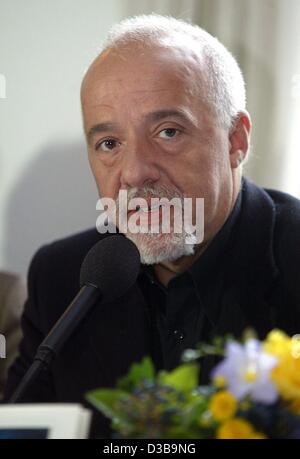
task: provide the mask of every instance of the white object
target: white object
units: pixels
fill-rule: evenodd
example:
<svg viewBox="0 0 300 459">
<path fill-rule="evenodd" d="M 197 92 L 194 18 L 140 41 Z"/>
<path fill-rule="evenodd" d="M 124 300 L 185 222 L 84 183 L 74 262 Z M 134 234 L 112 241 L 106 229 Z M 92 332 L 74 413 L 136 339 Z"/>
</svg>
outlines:
<svg viewBox="0 0 300 459">
<path fill-rule="evenodd" d="M 12 439 L 17 438 L 26 438 L 67 439 L 83 439 L 88 437 L 91 418 L 91 412 L 80 405 L 76 404 L 17 404 L 15 405 L 6 405 L 0 406 L 0 438 L 8 438 Z"/>
</svg>

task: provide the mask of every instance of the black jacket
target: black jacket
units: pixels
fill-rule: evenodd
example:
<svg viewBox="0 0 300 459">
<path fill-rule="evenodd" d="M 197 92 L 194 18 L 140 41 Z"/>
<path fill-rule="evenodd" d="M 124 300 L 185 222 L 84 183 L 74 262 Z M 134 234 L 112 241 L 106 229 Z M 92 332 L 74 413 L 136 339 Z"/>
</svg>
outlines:
<svg viewBox="0 0 300 459">
<path fill-rule="evenodd" d="M 242 206 L 232 252 L 226 261 L 226 278 L 218 322 L 213 333 L 218 335 L 228 333 L 240 336 L 247 326 L 253 327 L 261 338 L 275 326 L 291 334 L 300 333 L 300 201 L 286 194 L 277 191 L 263 190 L 244 179 L 242 195 Z M 84 402 L 84 393 L 90 389 L 113 386 L 118 378 L 126 373 L 131 363 L 151 353 L 149 312 L 138 283 L 116 302 L 95 307 L 62 350 L 54 362 L 51 371 L 43 372 L 28 392 L 24 401 L 37 402 Z M 78 291 L 80 266 L 86 253 L 102 236 L 95 230 L 91 230 L 56 242 L 41 248 L 34 257 L 29 272 L 29 296 L 22 319 L 23 339 L 20 348 L 20 356 L 10 370 L 6 390 L 6 399 L 10 396 L 31 363 L 37 347 Z M 107 432 L 99 416 L 92 432 L 97 435 Z M 210 280 L 212 289 L 215 282 L 213 276 Z M 206 371 L 212 366 L 208 361 Z"/>
</svg>

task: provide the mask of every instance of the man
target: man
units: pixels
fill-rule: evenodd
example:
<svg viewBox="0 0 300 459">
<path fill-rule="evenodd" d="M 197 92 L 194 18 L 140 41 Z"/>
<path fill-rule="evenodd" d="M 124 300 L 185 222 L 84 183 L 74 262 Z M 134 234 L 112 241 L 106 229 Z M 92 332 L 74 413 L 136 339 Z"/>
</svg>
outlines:
<svg viewBox="0 0 300 459">
<path fill-rule="evenodd" d="M 300 331 L 300 294 L 297 265 L 300 259 L 298 236 L 300 225 L 300 201 L 279 192 L 262 190 L 242 178 L 242 166 L 248 152 L 251 126 L 250 118 L 245 108 L 245 93 L 243 77 L 235 60 L 221 44 L 202 29 L 174 19 L 151 15 L 126 20 L 113 29 L 102 52 L 91 65 L 82 84 L 82 109 L 90 163 L 101 196 L 115 199 L 119 207 L 118 194 L 120 190 L 128 190 L 128 198 L 145 198 L 149 207 L 141 210 L 148 221 L 156 218 L 157 211 L 150 204 L 150 197 L 192 198 L 194 211 L 196 198 L 204 198 L 204 240 L 199 244 L 192 245 L 185 243 L 184 234 L 147 234 L 128 231 L 125 235 L 135 242 L 141 254 L 142 266 L 136 285 L 119 300 L 96 307 L 62 350 L 49 371 L 43 372 L 24 397 L 24 401 L 49 402 L 83 402 L 85 392 L 92 388 L 113 386 L 118 378 L 126 373 L 131 363 L 140 360 L 145 355 L 151 355 L 157 368 L 172 368 L 178 364 L 183 350 L 214 336 L 230 333 L 240 336 L 246 327 L 252 326 L 261 337 L 276 325 L 292 334 Z M 33 259 L 29 275 L 29 297 L 22 320 L 24 338 L 20 347 L 20 356 L 12 367 L 7 388 L 8 398 L 30 365 L 37 347 L 77 292 L 80 267 L 86 252 L 102 237 L 95 229 L 42 247 Z M 202 362 L 201 381 L 207 381 L 213 360 L 206 359 Z"/>
</svg>

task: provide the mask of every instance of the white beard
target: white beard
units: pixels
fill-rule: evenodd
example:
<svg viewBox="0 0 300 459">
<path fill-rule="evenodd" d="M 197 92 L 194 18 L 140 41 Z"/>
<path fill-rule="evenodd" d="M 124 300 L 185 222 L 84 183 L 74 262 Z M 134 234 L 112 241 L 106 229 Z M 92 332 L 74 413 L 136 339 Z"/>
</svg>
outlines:
<svg viewBox="0 0 300 459">
<path fill-rule="evenodd" d="M 174 261 L 184 256 L 189 256 L 194 254 L 194 244 L 186 244 L 185 240 L 187 236 L 184 232 L 180 234 L 175 233 L 165 234 L 144 234 L 140 233 L 134 234 L 128 232 L 126 235 L 137 247 L 140 253 L 141 259 L 141 263 L 147 265 L 151 265 L 160 263 L 167 260 L 169 262 Z"/>
<path fill-rule="evenodd" d="M 176 233 L 172 229 L 170 233 L 165 233 L 161 231 L 158 233 L 144 233 L 140 232 L 136 233 L 132 233 L 127 228 L 126 237 L 129 238 L 136 245 L 140 253 L 142 264 L 150 265 L 168 261 L 174 261 L 184 256 L 190 256 L 194 254 L 194 250 L 196 243 L 196 238 L 194 245 L 192 235 L 187 233 L 184 227 L 182 229 L 182 233 Z M 183 204 L 184 196 L 175 188 L 170 189 L 169 187 L 159 185 L 161 186 L 147 186 L 140 188 L 132 188 L 128 190 L 128 201 L 132 198 L 136 197 L 149 198 L 167 198 L 170 200 L 175 197 L 180 199 Z M 119 207 L 119 202 L 117 198 L 117 210 Z M 189 243 L 185 242 L 189 239 Z"/>
</svg>

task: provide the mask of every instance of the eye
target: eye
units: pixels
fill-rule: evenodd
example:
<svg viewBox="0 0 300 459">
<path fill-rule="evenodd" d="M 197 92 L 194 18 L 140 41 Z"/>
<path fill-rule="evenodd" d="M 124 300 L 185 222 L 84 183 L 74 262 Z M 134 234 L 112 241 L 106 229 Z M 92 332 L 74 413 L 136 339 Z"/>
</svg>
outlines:
<svg viewBox="0 0 300 459">
<path fill-rule="evenodd" d="M 96 144 L 95 149 L 98 150 L 100 149 L 105 152 L 110 151 L 112 151 L 120 143 L 113 139 L 108 138 L 110 139 L 106 139 Z"/>
<path fill-rule="evenodd" d="M 178 135 L 181 132 L 177 129 L 173 128 L 166 128 L 159 132 L 159 137 L 162 138 L 172 138 Z"/>
</svg>

